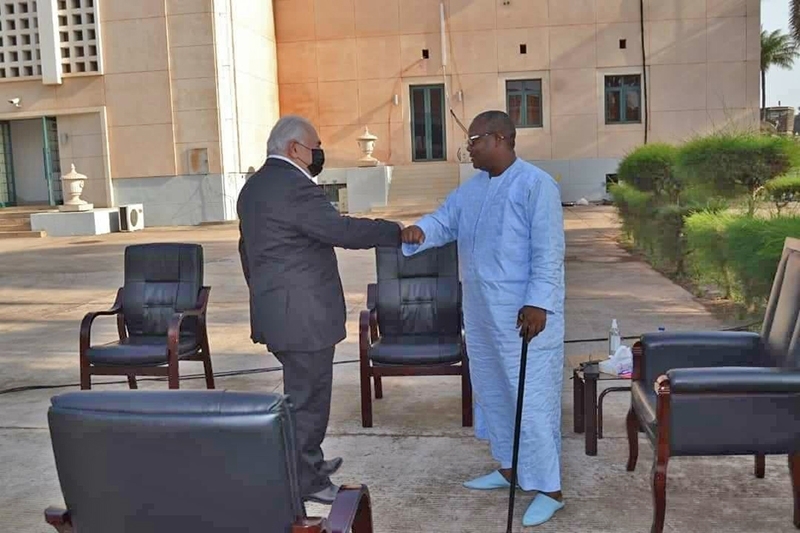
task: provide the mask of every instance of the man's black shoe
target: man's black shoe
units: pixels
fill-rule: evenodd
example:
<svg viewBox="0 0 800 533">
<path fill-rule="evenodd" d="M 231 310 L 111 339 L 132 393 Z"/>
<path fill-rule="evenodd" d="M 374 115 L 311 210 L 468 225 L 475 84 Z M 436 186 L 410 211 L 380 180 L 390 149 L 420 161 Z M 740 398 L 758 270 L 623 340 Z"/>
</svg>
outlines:
<svg viewBox="0 0 800 533">
<path fill-rule="evenodd" d="M 320 469 L 320 475 L 329 477 L 339 470 L 343 463 L 343 459 L 340 457 L 336 457 L 328 461 L 324 461 Z"/>
<path fill-rule="evenodd" d="M 331 484 L 326 487 L 314 493 L 308 495 L 303 498 L 304 501 L 311 501 L 322 504 L 331 505 L 334 501 L 339 490 L 339 486 Z"/>
</svg>

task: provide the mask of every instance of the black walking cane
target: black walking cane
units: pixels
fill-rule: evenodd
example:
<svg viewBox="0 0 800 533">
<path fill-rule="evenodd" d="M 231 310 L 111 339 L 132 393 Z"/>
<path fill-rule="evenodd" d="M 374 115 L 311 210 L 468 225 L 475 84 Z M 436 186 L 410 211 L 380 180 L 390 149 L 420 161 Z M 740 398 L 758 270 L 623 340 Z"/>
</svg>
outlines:
<svg viewBox="0 0 800 533">
<path fill-rule="evenodd" d="M 508 511 L 508 517 L 506 533 L 511 533 L 512 529 L 514 512 L 515 494 L 517 481 L 517 471 L 518 463 L 522 415 L 528 350 L 528 341 L 523 334 L 521 354 L 517 403 L 514 438 L 510 488 Z"/>
</svg>

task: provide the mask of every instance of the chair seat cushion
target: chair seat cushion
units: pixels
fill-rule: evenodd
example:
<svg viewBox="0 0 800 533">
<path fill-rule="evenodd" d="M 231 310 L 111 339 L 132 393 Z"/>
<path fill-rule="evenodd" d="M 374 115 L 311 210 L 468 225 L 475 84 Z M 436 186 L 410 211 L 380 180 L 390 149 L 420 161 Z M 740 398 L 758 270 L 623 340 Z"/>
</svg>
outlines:
<svg viewBox="0 0 800 533">
<path fill-rule="evenodd" d="M 161 365 L 167 363 L 167 338 L 162 336 L 134 336 L 121 341 L 91 347 L 87 350 L 86 354 L 90 362 L 97 365 Z M 183 358 L 197 354 L 198 344 L 194 336 L 182 338 L 179 343 L 179 356 Z"/>
<path fill-rule="evenodd" d="M 657 425 L 656 406 L 657 398 L 654 390 L 650 386 L 649 390 L 644 387 L 644 383 L 637 381 L 632 384 L 632 405 L 638 419 L 651 441 L 655 441 L 657 433 Z"/>
<path fill-rule="evenodd" d="M 430 335 L 410 335 L 406 336 L 385 336 L 378 340 L 369 350 L 369 356 L 372 361 L 379 364 L 394 365 L 415 365 L 454 364 L 460 362 L 462 358 L 462 342 L 459 337 L 442 337 Z"/>
</svg>

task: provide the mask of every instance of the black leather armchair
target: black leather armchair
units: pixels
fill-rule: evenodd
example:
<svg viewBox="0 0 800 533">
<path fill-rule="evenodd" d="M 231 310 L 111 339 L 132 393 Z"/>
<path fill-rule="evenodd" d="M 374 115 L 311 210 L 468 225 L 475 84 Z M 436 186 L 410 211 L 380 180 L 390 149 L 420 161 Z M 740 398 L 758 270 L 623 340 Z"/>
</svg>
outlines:
<svg viewBox="0 0 800 533">
<path fill-rule="evenodd" d="M 360 314 L 360 355 L 362 427 L 373 427 L 371 383 L 374 379 L 376 400 L 383 397 L 382 376 L 435 375 L 460 375 L 462 388 L 462 426 L 472 426 L 472 392 L 466 346 L 464 341 L 461 293 L 459 278 L 457 249 L 455 243 L 426 251 L 411 257 L 404 257 L 400 248 L 383 247 L 376 249 L 377 284 L 368 285 L 367 308 Z"/>
<path fill-rule="evenodd" d="M 206 311 L 210 287 L 203 286 L 203 246 L 192 244 L 156 243 L 129 246 L 125 249 L 124 268 L 124 286 L 119 289 L 115 303 L 108 311 L 89 312 L 83 319 L 80 330 L 80 368 L 82 389 L 91 389 L 91 375 L 127 375 L 130 388 L 137 388 L 136 375 L 167 376 L 171 390 L 179 388 L 179 360 L 203 361 L 207 388 L 214 389 L 214 380 L 206 324 Z M 119 340 L 108 344 L 91 345 L 91 330 L 93 322 L 99 316 L 116 316 Z"/>
<path fill-rule="evenodd" d="M 631 407 L 627 417 L 629 448 L 628 471 L 634 470 L 638 457 L 638 430 L 642 428 L 655 450 L 653 473 L 654 520 L 651 532 L 662 533 L 665 518 L 667 466 L 670 456 L 754 455 L 756 477 L 764 477 L 764 454 L 787 454 L 794 493 L 794 525 L 800 529 L 800 366 L 800 239 L 787 239 L 774 281 L 760 334 L 748 332 L 664 332 L 643 335 L 634 346 Z"/>
<path fill-rule="evenodd" d="M 294 439 L 293 419 L 287 397 L 276 394 L 237 393 L 222 391 L 85 391 L 69 393 L 52 398 L 48 418 L 55 461 L 66 509 L 47 508 L 45 520 L 61 533 L 172 533 L 180 532 L 207 533 L 230 531 L 273 533 L 372 532 L 371 503 L 366 486 L 343 486 L 327 518 L 308 518 L 301 500 L 296 470 L 297 454 Z"/>
</svg>

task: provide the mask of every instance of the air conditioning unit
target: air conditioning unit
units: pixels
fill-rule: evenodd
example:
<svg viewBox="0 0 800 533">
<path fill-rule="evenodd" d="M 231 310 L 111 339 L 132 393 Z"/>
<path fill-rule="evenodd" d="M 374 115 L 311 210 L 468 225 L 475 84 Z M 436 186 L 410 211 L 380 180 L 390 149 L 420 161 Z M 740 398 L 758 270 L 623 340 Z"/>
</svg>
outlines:
<svg viewBox="0 0 800 533">
<path fill-rule="evenodd" d="M 129 205 L 120 206 L 120 230 L 126 232 L 136 231 L 144 229 L 143 204 L 131 204 Z"/>
</svg>

